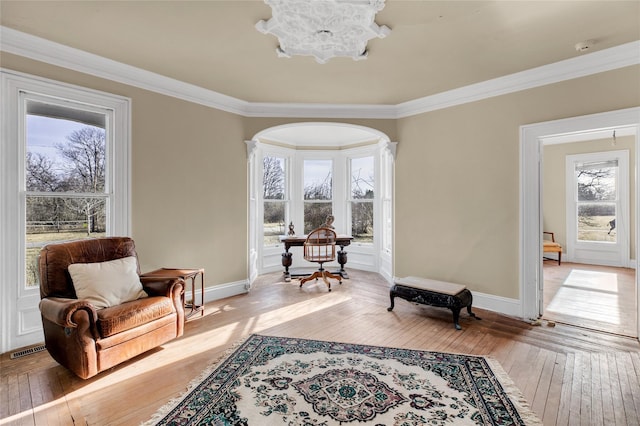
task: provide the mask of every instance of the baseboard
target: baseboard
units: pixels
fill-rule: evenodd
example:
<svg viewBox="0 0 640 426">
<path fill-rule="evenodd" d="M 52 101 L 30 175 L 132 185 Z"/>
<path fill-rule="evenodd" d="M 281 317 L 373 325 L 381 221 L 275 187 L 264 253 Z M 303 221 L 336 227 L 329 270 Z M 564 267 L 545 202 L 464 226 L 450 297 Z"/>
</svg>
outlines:
<svg viewBox="0 0 640 426">
<path fill-rule="evenodd" d="M 522 305 L 520 300 L 518 299 L 507 298 L 499 296 L 487 294 L 472 291 L 473 299 L 473 307 L 483 309 L 518 318 L 522 318 Z"/>
<path fill-rule="evenodd" d="M 522 306 L 520 300 L 476 292 L 472 290 L 473 298 L 473 307 L 491 311 L 510 316 L 520 318 L 522 315 Z M 249 293 L 250 285 L 248 279 L 205 288 L 205 303 L 237 295 Z M 191 292 L 187 290 L 185 296 L 187 301 L 191 299 Z M 199 288 L 196 292 L 197 301 L 201 298 Z"/>
<path fill-rule="evenodd" d="M 600 261 L 592 259 L 586 259 L 572 258 L 565 255 L 562 260 L 563 263 L 573 263 L 591 265 L 618 267 L 636 269 L 637 264 L 636 263 L 636 259 L 628 259 L 625 264 L 621 265 L 614 262 L 604 261 Z"/>
<path fill-rule="evenodd" d="M 250 285 L 248 279 L 234 282 L 222 284 L 205 288 L 205 298 L 204 296 L 205 303 L 241 294 L 245 294 L 249 292 Z M 191 291 L 185 291 L 185 300 L 192 300 Z M 200 290 L 196 289 L 196 302 L 199 303 L 200 297 Z"/>
</svg>

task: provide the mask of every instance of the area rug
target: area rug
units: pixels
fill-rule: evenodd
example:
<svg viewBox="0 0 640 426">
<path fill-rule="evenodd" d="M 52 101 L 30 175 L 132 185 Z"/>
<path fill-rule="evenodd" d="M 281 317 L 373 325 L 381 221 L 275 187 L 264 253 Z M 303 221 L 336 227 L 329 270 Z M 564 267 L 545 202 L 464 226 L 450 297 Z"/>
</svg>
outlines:
<svg viewBox="0 0 640 426">
<path fill-rule="evenodd" d="M 185 394 L 162 409 L 146 425 L 306 425 L 321 426 L 350 424 L 359 425 L 395 425 L 399 426 L 432 425 L 542 425 L 528 408 L 521 395 L 496 361 L 487 357 L 271 336 L 251 335 L 228 356 L 204 373 Z"/>
</svg>

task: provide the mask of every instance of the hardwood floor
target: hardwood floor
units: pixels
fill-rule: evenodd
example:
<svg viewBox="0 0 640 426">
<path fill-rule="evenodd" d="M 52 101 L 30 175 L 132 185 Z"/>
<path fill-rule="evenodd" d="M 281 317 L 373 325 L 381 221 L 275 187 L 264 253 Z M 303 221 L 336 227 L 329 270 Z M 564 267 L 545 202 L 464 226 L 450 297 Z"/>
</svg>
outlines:
<svg viewBox="0 0 640 426">
<path fill-rule="evenodd" d="M 482 320 L 478 321 L 461 313 L 462 332 L 453 328 L 451 312 L 445 309 L 414 305 L 397 298 L 394 312 L 388 312 L 388 284 L 377 274 L 351 270 L 351 279 L 332 286 L 333 291 L 328 293 L 323 282 L 309 282 L 300 290 L 297 281 L 282 283 L 280 272 L 260 277 L 249 294 L 232 297 L 207 304 L 205 317 L 187 322 L 184 336 L 86 381 L 79 379 L 54 362 L 45 351 L 11 361 L 8 352 L 0 357 L 0 425 L 135 425 L 150 418 L 156 410 L 185 391 L 189 382 L 199 375 L 204 367 L 218 358 L 236 341 L 253 333 L 492 356 L 500 362 L 545 425 L 640 425 L 640 345 L 635 339 L 559 324 L 555 327 L 534 326 L 522 321 L 478 309 L 473 309 Z"/>
<path fill-rule="evenodd" d="M 601 331 L 633 337 L 638 337 L 637 322 L 637 301 L 634 269 L 570 263 L 563 263 L 559 265 L 554 261 L 544 261 L 544 319 L 550 320 Z"/>
</svg>

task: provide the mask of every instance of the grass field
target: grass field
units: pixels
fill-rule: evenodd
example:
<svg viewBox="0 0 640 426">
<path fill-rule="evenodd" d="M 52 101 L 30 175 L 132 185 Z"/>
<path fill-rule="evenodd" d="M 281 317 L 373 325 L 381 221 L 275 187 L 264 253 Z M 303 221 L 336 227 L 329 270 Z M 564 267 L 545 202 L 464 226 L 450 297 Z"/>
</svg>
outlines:
<svg viewBox="0 0 640 426">
<path fill-rule="evenodd" d="M 616 242 L 616 238 L 617 230 L 615 229 L 609 234 L 610 229 L 609 222 L 615 218 L 615 216 L 581 216 L 578 220 L 578 240 L 583 241 L 593 241 L 612 242 Z"/>
<path fill-rule="evenodd" d="M 31 287 L 38 286 L 37 269 L 37 257 L 40 250 L 43 246 L 49 243 L 57 242 L 78 240 L 82 239 L 104 237 L 106 233 L 92 233 L 88 236 L 86 231 L 83 230 L 75 232 L 71 231 L 58 232 L 40 233 L 26 234 L 26 286 Z"/>
<path fill-rule="evenodd" d="M 285 234 L 284 227 L 282 224 L 272 223 L 265 223 L 264 226 L 264 242 L 264 246 L 279 245 L 280 243 L 279 237 Z M 365 243 L 373 243 L 373 233 L 367 233 L 369 234 L 354 235 L 354 242 Z"/>
</svg>

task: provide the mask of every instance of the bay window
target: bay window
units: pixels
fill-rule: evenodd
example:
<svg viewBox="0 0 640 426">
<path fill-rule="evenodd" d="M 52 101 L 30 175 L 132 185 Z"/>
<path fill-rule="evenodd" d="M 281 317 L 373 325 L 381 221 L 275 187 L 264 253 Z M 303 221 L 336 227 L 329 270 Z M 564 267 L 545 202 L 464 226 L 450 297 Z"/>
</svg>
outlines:
<svg viewBox="0 0 640 426">
<path fill-rule="evenodd" d="M 388 142 L 374 142 L 352 148 L 346 147 L 331 149 L 306 149 L 252 141 L 248 142 L 250 187 L 249 203 L 250 207 L 249 223 L 250 237 L 250 275 L 254 278 L 257 274 L 276 271 L 282 267 L 282 253 L 284 249 L 280 239 L 293 227 L 295 235 L 301 236 L 324 224 L 330 214 L 334 218 L 333 225 L 337 233 L 350 235 L 354 237 L 349 249 L 349 267 L 383 273 L 389 279 L 392 275 L 391 253 L 392 237 L 392 173 L 394 156 L 390 153 L 396 146 Z M 300 253 L 293 247 L 293 267 L 308 267 Z"/>
</svg>

